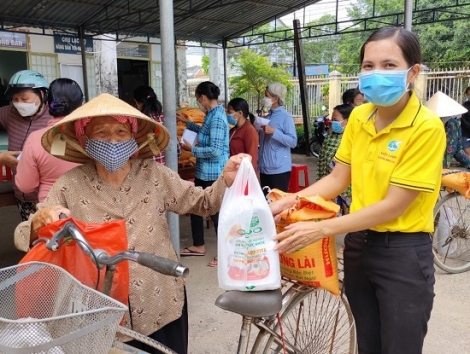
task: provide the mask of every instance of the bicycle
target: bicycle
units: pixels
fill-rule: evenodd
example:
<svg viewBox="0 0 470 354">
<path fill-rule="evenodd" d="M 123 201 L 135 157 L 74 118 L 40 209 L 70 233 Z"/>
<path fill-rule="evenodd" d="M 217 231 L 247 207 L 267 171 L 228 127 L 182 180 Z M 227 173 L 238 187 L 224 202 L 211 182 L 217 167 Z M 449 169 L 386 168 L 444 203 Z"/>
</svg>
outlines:
<svg viewBox="0 0 470 354">
<path fill-rule="evenodd" d="M 283 278 L 281 289 L 269 291 L 252 292 L 228 291 L 219 296 L 216 300 L 216 305 L 225 310 L 239 314 L 243 317 L 239 338 L 237 354 L 269 354 L 273 353 L 306 354 L 337 354 L 344 353 L 353 354 L 357 353 L 357 348 L 354 318 L 342 290 L 340 296 L 335 296 L 323 289 L 301 284 L 297 282 Z M 252 325 L 260 330 L 249 352 L 249 348 Z"/>
<path fill-rule="evenodd" d="M 157 256 L 149 253 L 127 250 L 111 256 L 103 250 L 92 248 L 83 235 L 72 221 L 67 221 L 62 228 L 49 239 L 45 238 L 38 238 L 33 244 L 40 242 L 45 242 L 47 248 L 52 251 L 56 251 L 63 245 L 74 239 L 87 256 L 88 256 L 99 269 L 106 267 L 101 293 L 105 295 L 109 295 L 114 275 L 114 271 L 117 264 L 125 260 L 133 261 L 160 273 L 176 277 L 185 277 L 189 274 L 189 269 L 180 263 L 175 261 Z M 106 328 L 105 334 L 108 340 L 110 335 L 114 336 L 117 333 L 136 339 L 150 346 L 155 348 L 164 354 L 177 354 L 162 344 L 133 330 L 120 326 L 116 328 Z M 53 340 L 59 344 L 47 349 L 51 349 L 50 353 L 63 353 L 60 345 L 66 345 L 71 343 L 65 342 L 65 338 L 74 337 L 69 334 L 62 335 L 62 336 Z M 124 311 L 117 320 L 117 325 L 127 309 L 126 306 L 106 296 L 107 302 L 102 306 L 111 307 L 109 303 L 113 300 L 115 307 L 123 307 Z M 115 340 L 110 344 L 115 348 L 130 352 L 131 348 L 124 343 Z M 89 298 L 91 289 L 83 286 L 74 278 L 66 272 L 62 270 L 68 277 L 73 279 L 75 283 L 86 289 L 83 298 Z M 8 279 L 2 282 L 2 278 L 0 276 L 0 293 L 12 283 L 12 280 Z M 59 267 L 45 263 L 35 262 L 30 262 L 18 266 L 19 268 L 23 267 L 27 267 L 33 263 L 37 263 L 61 270 Z M 80 354 L 85 351 L 79 347 L 72 349 L 67 349 L 67 354 Z M 74 312 L 81 312 L 81 309 L 87 309 L 87 305 L 81 304 L 79 310 Z M 21 349 L 14 351 L 11 349 L 10 353 L 17 352 L 26 353 L 25 349 Z M 58 296 L 65 291 L 58 291 L 59 294 L 53 293 L 54 296 Z M 89 325 L 98 331 L 97 325 Z M 0 349 L 5 346 L 0 341 Z M 105 341 L 102 335 L 100 342 Z M 51 322 L 49 317 L 44 320 Z M 94 308 L 93 311 L 97 311 L 100 309 Z M 98 277 L 96 284 L 100 283 Z M 96 342 L 97 346 L 103 344 Z M 47 283 L 47 279 L 44 279 L 44 283 Z M 95 298 L 92 302 L 97 303 Z M 26 271 L 25 274 L 32 273 Z M 72 333 L 76 329 L 71 329 Z"/>
<path fill-rule="evenodd" d="M 450 186 L 448 189 L 441 185 L 441 196 L 434 209 L 434 232 L 430 234 L 434 256 L 434 262 L 437 267 L 449 273 L 455 274 L 464 272 L 470 270 L 470 200 Z M 464 172 L 457 170 L 452 170 L 442 174 L 444 175 Z M 447 189 L 451 192 L 446 192 Z"/>
</svg>

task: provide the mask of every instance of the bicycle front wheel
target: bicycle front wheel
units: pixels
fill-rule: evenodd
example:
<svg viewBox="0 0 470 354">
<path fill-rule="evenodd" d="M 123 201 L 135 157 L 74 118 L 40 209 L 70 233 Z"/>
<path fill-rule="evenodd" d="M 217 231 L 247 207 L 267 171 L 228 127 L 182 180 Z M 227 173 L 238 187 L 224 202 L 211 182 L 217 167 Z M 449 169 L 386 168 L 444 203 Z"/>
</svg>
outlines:
<svg viewBox="0 0 470 354">
<path fill-rule="evenodd" d="M 432 240 L 435 265 L 446 272 L 453 273 L 460 273 L 470 269 L 470 200 L 466 198 L 458 192 L 454 192 L 446 195 L 437 203 L 434 212 L 434 233 L 431 234 Z"/>
<path fill-rule="evenodd" d="M 346 299 L 341 296 L 335 296 L 326 290 L 304 286 L 287 304 L 281 315 L 281 322 L 276 321 L 272 329 L 277 335 L 268 335 L 264 341 L 258 340 L 254 343 L 264 346 L 260 348 L 254 348 L 254 353 L 270 354 L 275 353 L 283 353 L 283 342 L 280 335 L 282 329 L 286 349 L 286 353 L 330 354 L 356 354 L 356 335 L 354 321 L 352 314 Z"/>
</svg>

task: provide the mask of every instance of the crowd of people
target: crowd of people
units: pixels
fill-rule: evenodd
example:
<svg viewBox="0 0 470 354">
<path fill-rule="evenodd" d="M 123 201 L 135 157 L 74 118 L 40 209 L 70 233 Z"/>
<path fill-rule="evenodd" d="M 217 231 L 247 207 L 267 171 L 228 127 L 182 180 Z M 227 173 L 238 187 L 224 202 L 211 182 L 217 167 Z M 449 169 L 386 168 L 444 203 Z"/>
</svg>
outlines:
<svg viewBox="0 0 470 354">
<path fill-rule="evenodd" d="M 80 86 L 72 79 L 60 78 L 49 84 L 39 72 L 24 69 L 12 77 L 5 93 L 11 104 L 0 109 L 0 128 L 8 132 L 8 151 L 0 153 L 0 162 L 14 170 L 13 185 L 22 222 L 16 229 L 14 237 L 17 248 L 27 253 L 42 227 L 58 220 L 60 214 L 96 223 L 125 219 L 129 249 L 151 252 L 163 257 L 176 260 L 180 256 L 206 255 L 203 218 L 210 217 L 217 233 L 218 213 L 225 190 L 232 185 L 242 158 L 249 158 L 263 188 L 288 190 L 292 164 L 291 149 L 298 145 L 293 116 L 284 108 L 288 88 L 277 81 L 266 86 L 262 112 L 268 123 L 256 130 L 248 102 L 242 98 L 233 98 L 225 107 L 219 104 L 220 89 L 210 81 L 200 83 L 194 91 L 198 107 L 207 114 L 201 127 L 180 114 L 175 117 L 198 135 L 194 142 L 171 142 L 164 124 L 163 108 L 151 86 L 140 86 L 134 92 L 135 107 L 104 93 L 85 104 Z M 291 252 L 331 235 L 346 234 L 344 252 L 345 290 L 356 322 L 359 353 L 421 353 L 434 298 L 433 257 L 429 235 L 434 230 L 432 211 L 438 196 L 442 167 L 449 167 L 455 160 L 470 168 L 470 102 L 458 103 L 441 93 L 422 105 L 412 87 L 420 71 L 421 53 L 418 38 L 412 32 L 396 27 L 384 27 L 374 32 L 360 49 L 359 87 L 343 92 L 343 102 L 332 110 L 331 125 L 319 156 L 316 182 L 300 192 L 306 196 L 319 195 L 326 199 L 336 199 L 342 207 L 342 216 L 330 220 L 292 224 L 275 237 L 278 252 Z M 124 316 L 123 324 L 157 340 L 179 353 L 188 353 L 188 316 L 186 291 L 182 280 L 158 274 L 130 263 L 129 312 Z M 165 149 L 170 142 L 196 157 L 194 181 L 186 181 L 165 165 Z M 191 215 L 192 244 L 177 251 L 172 247 L 166 211 Z M 297 198 L 294 193 L 269 204 L 274 216 L 291 207 Z M 136 341 L 129 344 L 151 352 L 151 348 Z M 216 255 L 209 265 L 217 266 Z"/>
</svg>

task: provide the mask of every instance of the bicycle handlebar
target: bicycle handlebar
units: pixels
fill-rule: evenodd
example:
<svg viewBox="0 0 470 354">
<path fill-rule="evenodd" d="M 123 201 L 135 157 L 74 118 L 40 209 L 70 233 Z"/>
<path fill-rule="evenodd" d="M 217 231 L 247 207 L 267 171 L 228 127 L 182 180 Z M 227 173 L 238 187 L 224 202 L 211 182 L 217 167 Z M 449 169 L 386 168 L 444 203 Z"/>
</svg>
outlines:
<svg viewBox="0 0 470 354">
<path fill-rule="evenodd" d="M 99 268 L 103 268 L 104 265 L 113 266 L 124 260 L 131 260 L 162 274 L 177 277 L 186 277 L 189 273 L 189 269 L 182 264 L 176 261 L 151 254 L 150 253 L 125 250 L 111 257 L 106 251 L 99 249 L 93 249 L 89 244 L 83 235 L 72 221 L 67 221 L 62 228 L 53 235 L 51 239 L 40 238 L 36 240 L 33 244 L 40 242 L 45 242 L 48 249 L 54 251 L 58 250 L 60 246 L 59 242 L 64 238 L 68 237 L 71 239 L 77 240 L 80 247 L 87 255 Z"/>
</svg>

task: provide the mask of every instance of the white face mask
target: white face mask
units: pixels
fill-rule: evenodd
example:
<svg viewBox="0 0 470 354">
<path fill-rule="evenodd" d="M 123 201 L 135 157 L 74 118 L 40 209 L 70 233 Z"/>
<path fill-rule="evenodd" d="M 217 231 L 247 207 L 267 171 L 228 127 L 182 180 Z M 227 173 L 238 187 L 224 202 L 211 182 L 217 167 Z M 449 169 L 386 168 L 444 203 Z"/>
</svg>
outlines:
<svg viewBox="0 0 470 354">
<path fill-rule="evenodd" d="M 263 100 L 263 106 L 268 109 L 270 109 L 272 106 L 272 100 L 268 97 L 264 97 Z"/>
<path fill-rule="evenodd" d="M 196 102 L 198 107 L 198 108 L 204 112 L 206 112 L 206 110 L 204 106 L 198 101 Z"/>
<path fill-rule="evenodd" d="M 18 110 L 19 114 L 24 117 L 29 117 L 34 115 L 37 113 L 39 106 L 35 102 L 31 102 L 25 103 L 27 102 L 13 102 L 14 107 Z"/>
</svg>

